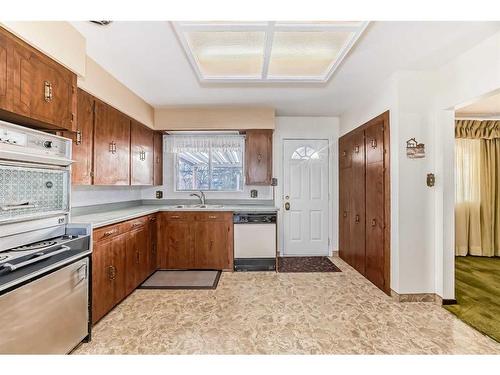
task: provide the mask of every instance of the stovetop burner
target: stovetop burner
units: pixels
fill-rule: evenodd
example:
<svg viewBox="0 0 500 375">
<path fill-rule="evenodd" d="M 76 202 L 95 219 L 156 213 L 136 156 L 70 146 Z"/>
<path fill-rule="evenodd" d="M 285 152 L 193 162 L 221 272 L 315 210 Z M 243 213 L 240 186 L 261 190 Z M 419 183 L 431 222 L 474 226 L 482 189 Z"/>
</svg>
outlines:
<svg viewBox="0 0 500 375">
<path fill-rule="evenodd" d="M 10 250 L 15 252 L 22 251 L 29 251 L 48 247 L 56 244 L 56 241 L 43 241 L 35 243 L 21 246 Z"/>
</svg>

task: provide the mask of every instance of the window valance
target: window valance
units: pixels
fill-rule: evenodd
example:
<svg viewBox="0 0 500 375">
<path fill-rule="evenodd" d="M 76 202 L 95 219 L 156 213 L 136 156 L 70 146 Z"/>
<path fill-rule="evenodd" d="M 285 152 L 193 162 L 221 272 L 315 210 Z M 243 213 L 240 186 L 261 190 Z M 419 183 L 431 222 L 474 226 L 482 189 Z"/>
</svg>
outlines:
<svg viewBox="0 0 500 375">
<path fill-rule="evenodd" d="M 455 120 L 455 138 L 483 139 L 489 139 L 500 138 L 500 120 Z"/>
<path fill-rule="evenodd" d="M 171 153 L 192 152 L 204 152 L 208 153 L 210 150 L 214 150 L 223 152 L 227 152 L 231 151 L 240 152 L 243 150 L 245 139 L 244 135 L 222 135 L 170 135 L 165 138 L 165 143 L 166 151 Z"/>
</svg>

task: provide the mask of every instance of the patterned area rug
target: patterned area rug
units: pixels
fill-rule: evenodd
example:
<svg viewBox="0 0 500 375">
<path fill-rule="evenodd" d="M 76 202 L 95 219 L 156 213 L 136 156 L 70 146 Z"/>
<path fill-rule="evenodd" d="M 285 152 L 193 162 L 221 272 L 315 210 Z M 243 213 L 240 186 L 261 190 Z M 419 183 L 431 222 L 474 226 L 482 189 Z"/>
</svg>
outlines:
<svg viewBox="0 0 500 375">
<path fill-rule="evenodd" d="M 320 256 L 313 257 L 278 257 L 278 272 L 288 273 L 313 272 L 342 272 L 328 257 Z"/>
</svg>

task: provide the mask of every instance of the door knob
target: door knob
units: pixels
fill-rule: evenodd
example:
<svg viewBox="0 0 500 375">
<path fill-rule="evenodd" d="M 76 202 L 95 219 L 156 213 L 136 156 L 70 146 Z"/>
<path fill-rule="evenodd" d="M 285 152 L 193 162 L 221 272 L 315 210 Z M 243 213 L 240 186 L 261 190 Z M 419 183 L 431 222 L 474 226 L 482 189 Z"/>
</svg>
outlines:
<svg viewBox="0 0 500 375">
<path fill-rule="evenodd" d="M 285 210 L 288 210 L 286 211 L 290 210 L 290 204 L 291 203 L 287 202 L 285 204 Z"/>
</svg>

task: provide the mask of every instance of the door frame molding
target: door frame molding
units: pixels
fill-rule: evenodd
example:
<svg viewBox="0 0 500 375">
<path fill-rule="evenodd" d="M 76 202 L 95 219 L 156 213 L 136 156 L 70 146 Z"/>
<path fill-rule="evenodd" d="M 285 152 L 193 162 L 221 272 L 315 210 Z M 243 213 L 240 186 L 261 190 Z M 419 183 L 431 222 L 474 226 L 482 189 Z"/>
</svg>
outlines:
<svg viewBox="0 0 500 375">
<path fill-rule="evenodd" d="M 283 182 L 283 186 L 284 188 L 285 162 L 285 154 L 284 149 L 286 141 L 327 141 L 328 156 L 327 160 L 328 164 L 327 168 L 328 194 L 327 222 L 329 243 L 328 244 L 327 255 L 310 255 L 313 256 L 332 256 L 332 241 L 330 229 L 331 219 L 331 211 L 332 198 L 331 189 L 334 185 L 331 180 L 332 176 L 332 172 L 329 168 L 333 165 L 330 160 L 333 154 L 330 149 L 333 145 L 330 138 L 326 137 L 314 137 L 310 138 L 302 137 L 286 137 L 281 139 L 281 165 L 282 163 L 280 177 Z M 285 248 L 285 221 L 283 216 L 278 225 L 281 227 L 281 234 L 280 245 L 281 249 L 280 256 L 287 256 Z M 284 192 L 282 188 L 280 200 L 282 206 L 284 203 Z"/>
<path fill-rule="evenodd" d="M 390 111 L 388 110 L 375 117 L 347 133 L 339 137 L 339 142 L 342 137 L 348 136 L 355 132 L 365 129 L 375 124 L 380 124 L 383 126 L 384 138 L 384 219 L 385 223 L 384 234 L 384 286 L 383 290 L 386 294 L 391 295 L 391 211 L 391 206 L 390 155 Z M 339 222 L 339 233 L 340 231 L 340 220 Z"/>
</svg>

